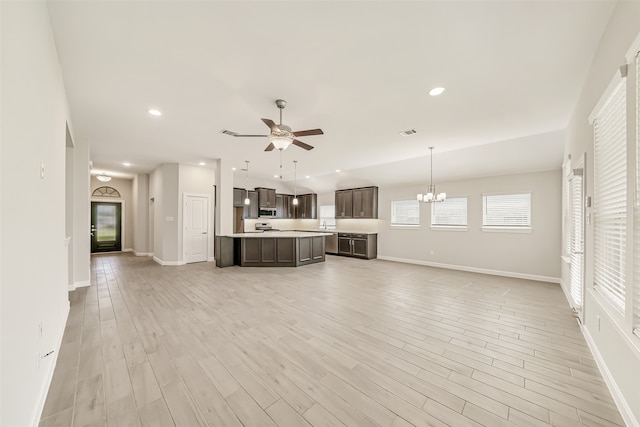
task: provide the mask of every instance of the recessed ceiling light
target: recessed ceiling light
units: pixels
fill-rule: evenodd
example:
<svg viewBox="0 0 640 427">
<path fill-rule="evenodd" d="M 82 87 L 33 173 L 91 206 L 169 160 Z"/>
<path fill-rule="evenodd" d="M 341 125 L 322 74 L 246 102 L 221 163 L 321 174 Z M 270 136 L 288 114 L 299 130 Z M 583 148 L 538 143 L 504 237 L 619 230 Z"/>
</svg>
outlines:
<svg viewBox="0 0 640 427">
<path fill-rule="evenodd" d="M 311 177 L 308 175 L 304 177 L 307 179 L 308 179 Z"/>
<path fill-rule="evenodd" d="M 278 174 L 274 174 L 274 178 L 278 178 L 280 176 Z"/>
<path fill-rule="evenodd" d="M 445 88 L 443 87 L 435 87 L 429 91 L 429 95 L 433 96 L 437 96 L 441 94 L 445 91 Z"/>
<path fill-rule="evenodd" d="M 126 167 L 130 167 L 132 165 L 128 162 L 123 162 L 122 165 Z"/>
<path fill-rule="evenodd" d="M 160 116 L 163 114 L 158 110 L 154 109 L 150 109 L 149 108 L 148 113 L 154 116 Z"/>
<path fill-rule="evenodd" d="M 232 167 L 232 171 L 236 171 L 238 169 L 236 167 Z"/>
<path fill-rule="evenodd" d="M 336 173 L 337 171 L 338 173 L 342 171 L 340 169 L 336 169 Z"/>
<path fill-rule="evenodd" d="M 199 162 L 199 166 L 204 166 L 207 164 L 204 162 Z"/>
</svg>

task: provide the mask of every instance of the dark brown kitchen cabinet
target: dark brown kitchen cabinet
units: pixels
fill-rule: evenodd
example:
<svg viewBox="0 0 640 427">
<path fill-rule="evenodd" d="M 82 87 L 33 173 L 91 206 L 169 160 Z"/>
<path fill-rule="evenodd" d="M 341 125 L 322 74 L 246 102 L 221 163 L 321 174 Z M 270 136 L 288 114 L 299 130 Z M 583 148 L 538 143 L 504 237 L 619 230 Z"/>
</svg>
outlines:
<svg viewBox="0 0 640 427">
<path fill-rule="evenodd" d="M 345 218 L 352 218 L 353 211 L 352 208 L 352 200 L 353 194 L 352 190 L 339 190 L 335 192 L 335 217 L 344 219 Z"/>
<path fill-rule="evenodd" d="M 238 188 L 234 188 L 233 191 L 233 206 L 236 207 L 244 207 L 244 201 L 246 194 L 246 190 Z"/>
<path fill-rule="evenodd" d="M 256 188 L 258 194 L 259 208 L 276 208 L 276 189 L 264 188 L 258 187 L 260 188 Z"/>
<path fill-rule="evenodd" d="M 325 255 L 325 240 L 324 236 L 320 237 L 316 237 L 302 238 L 299 241 L 299 263 L 306 263 L 310 261 L 315 261 L 323 259 Z"/>
<path fill-rule="evenodd" d="M 257 219 L 259 215 L 258 196 L 258 191 L 248 191 L 248 197 L 250 201 L 249 205 L 243 205 L 244 209 L 243 214 L 243 218 Z"/>
<path fill-rule="evenodd" d="M 365 187 L 352 189 L 338 190 L 335 193 L 335 217 L 339 219 L 348 218 L 368 218 L 373 219 L 378 218 L 378 187 Z"/>
<path fill-rule="evenodd" d="M 292 204 L 293 196 L 285 194 L 276 194 L 276 218 L 281 219 L 291 219 L 295 218 L 295 212 L 294 208 Z"/>
<path fill-rule="evenodd" d="M 353 218 L 378 218 L 378 187 L 367 187 L 365 188 L 357 188 L 352 190 L 353 197 L 352 201 L 353 211 Z"/>
<path fill-rule="evenodd" d="M 338 255 L 342 255 L 368 259 L 372 259 L 377 257 L 377 234 L 338 233 Z"/>
<path fill-rule="evenodd" d="M 317 194 L 306 194 L 302 195 L 298 195 L 298 204 L 296 208 L 296 218 L 303 219 L 317 219 Z"/>
</svg>

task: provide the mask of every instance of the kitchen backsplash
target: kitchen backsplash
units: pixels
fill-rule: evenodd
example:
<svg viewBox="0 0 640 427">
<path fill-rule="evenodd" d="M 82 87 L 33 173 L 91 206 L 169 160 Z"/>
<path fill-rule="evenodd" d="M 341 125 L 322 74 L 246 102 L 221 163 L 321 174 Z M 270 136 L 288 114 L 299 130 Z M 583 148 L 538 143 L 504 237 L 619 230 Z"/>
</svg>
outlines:
<svg viewBox="0 0 640 427">
<path fill-rule="evenodd" d="M 273 219 L 264 218 L 260 219 L 244 219 L 244 232 L 256 231 L 255 227 L 257 223 L 268 223 L 273 229 L 282 230 L 318 230 L 322 225 L 319 220 L 307 219 Z M 336 219 L 336 230 L 339 231 L 371 232 L 378 233 L 378 219 Z"/>
</svg>

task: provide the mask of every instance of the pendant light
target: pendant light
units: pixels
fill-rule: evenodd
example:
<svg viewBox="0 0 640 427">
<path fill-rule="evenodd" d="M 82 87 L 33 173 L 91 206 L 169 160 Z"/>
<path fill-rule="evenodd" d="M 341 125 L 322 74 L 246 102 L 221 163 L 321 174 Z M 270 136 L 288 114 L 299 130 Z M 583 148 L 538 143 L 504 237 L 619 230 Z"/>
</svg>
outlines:
<svg viewBox="0 0 640 427">
<path fill-rule="evenodd" d="M 298 161 L 294 160 L 294 197 L 293 202 L 292 200 L 293 205 L 298 205 L 297 192 L 297 162 Z"/>
<path fill-rule="evenodd" d="M 249 180 L 249 161 L 245 161 L 246 165 L 246 197 L 244 201 L 245 206 L 246 205 L 250 205 L 250 201 L 248 192 Z"/>
<path fill-rule="evenodd" d="M 436 193 L 436 189 L 433 183 L 433 151 L 434 147 L 429 147 L 430 151 L 430 184 L 428 188 L 428 192 L 425 194 L 417 194 L 417 198 L 418 202 L 430 203 L 435 202 L 442 202 L 446 200 L 446 193 Z"/>
</svg>

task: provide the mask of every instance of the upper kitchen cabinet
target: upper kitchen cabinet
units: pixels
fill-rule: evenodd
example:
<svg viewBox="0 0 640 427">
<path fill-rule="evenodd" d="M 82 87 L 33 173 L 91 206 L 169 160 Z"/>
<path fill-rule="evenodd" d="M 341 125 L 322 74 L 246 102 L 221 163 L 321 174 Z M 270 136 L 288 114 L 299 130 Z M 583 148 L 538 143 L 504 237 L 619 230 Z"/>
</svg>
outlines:
<svg viewBox="0 0 640 427">
<path fill-rule="evenodd" d="M 236 207 L 244 207 L 244 199 L 246 194 L 246 190 L 238 188 L 234 188 L 233 191 L 233 206 Z"/>
<path fill-rule="evenodd" d="M 259 187 L 255 189 L 258 191 L 259 208 L 276 208 L 276 189 L 264 188 Z"/>
<path fill-rule="evenodd" d="M 352 200 L 353 198 L 353 190 L 350 189 L 346 190 L 339 190 L 335 192 L 335 218 L 352 218 L 353 212 L 352 208 L 353 204 Z"/>
<path fill-rule="evenodd" d="M 296 218 L 296 214 L 295 209 L 292 203 L 293 197 L 292 195 L 284 194 L 276 194 L 276 218 L 281 219 L 292 219 Z"/>
<path fill-rule="evenodd" d="M 296 218 L 303 219 L 317 219 L 317 194 L 307 194 L 303 195 L 297 195 L 298 203 L 296 210 Z"/>
<path fill-rule="evenodd" d="M 352 189 L 338 190 L 335 193 L 335 204 L 336 208 L 335 215 L 336 219 L 353 218 L 378 218 L 378 187 L 365 187 Z"/>
<path fill-rule="evenodd" d="M 248 197 L 250 201 L 250 205 L 243 205 L 244 209 L 243 218 L 257 219 L 259 217 L 258 192 L 256 191 L 248 191 Z"/>
<path fill-rule="evenodd" d="M 378 187 L 368 187 L 364 188 L 352 189 L 353 198 L 352 202 L 353 208 L 353 218 L 378 218 Z"/>
</svg>

